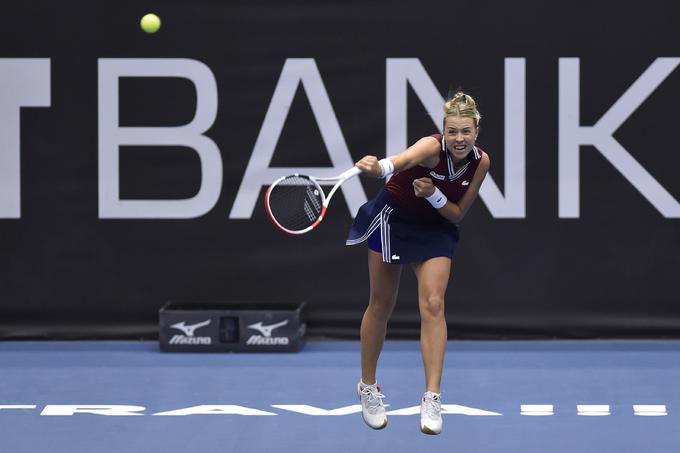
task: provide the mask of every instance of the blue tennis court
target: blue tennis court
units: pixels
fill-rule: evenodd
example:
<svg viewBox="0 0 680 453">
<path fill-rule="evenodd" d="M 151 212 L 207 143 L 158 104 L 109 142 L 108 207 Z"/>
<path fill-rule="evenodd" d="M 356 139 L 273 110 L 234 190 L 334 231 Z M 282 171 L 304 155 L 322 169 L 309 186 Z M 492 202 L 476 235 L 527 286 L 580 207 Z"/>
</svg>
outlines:
<svg viewBox="0 0 680 453">
<path fill-rule="evenodd" d="M 225 354 L 221 353 L 160 353 L 157 342 L 0 342 L 1 428 L 0 451 L 15 453 L 48 451 L 55 452 L 89 452 L 286 451 L 419 451 L 423 449 L 470 452 L 592 452 L 679 451 L 680 441 L 676 408 L 680 403 L 680 341 L 449 341 L 443 382 L 444 428 L 440 437 L 420 434 L 417 416 L 423 380 L 419 344 L 413 341 L 387 341 L 380 363 L 379 379 L 387 396 L 389 424 L 385 430 L 375 432 L 364 425 L 354 391 L 358 376 L 359 344 L 353 341 L 311 341 L 298 353 Z"/>
</svg>

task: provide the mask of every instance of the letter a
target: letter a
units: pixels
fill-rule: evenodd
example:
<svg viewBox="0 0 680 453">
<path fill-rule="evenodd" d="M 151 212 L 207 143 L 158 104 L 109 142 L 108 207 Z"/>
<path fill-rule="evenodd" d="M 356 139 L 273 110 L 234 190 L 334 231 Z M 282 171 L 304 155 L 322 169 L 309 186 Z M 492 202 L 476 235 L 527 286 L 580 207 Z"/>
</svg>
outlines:
<svg viewBox="0 0 680 453">
<path fill-rule="evenodd" d="M 242 181 L 229 217 L 233 219 L 247 219 L 251 217 L 261 188 L 270 184 L 277 178 L 293 173 L 300 172 L 300 168 L 269 167 L 269 166 L 298 86 L 301 82 L 306 91 L 312 110 L 331 160 L 333 167 L 304 167 L 304 173 L 322 177 L 332 177 L 352 167 L 354 164 L 314 59 L 298 59 L 292 58 L 286 60 Z M 358 177 L 347 181 L 341 188 L 353 217 L 367 198 Z"/>
</svg>

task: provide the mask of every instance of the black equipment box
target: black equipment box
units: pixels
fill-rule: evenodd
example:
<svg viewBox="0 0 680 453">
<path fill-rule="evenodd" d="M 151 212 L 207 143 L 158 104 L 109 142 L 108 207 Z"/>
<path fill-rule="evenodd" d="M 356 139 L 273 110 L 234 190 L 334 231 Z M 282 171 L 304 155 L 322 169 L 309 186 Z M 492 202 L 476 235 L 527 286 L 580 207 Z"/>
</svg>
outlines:
<svg viewBox="0 0 680 453">
<path fill-rule="evenodd" d="M 306 304 L 260 303 L 183 303 L 169 302 L 159 310 L 159 339 L 161 352 L 295 352 L 300 350 L 304 342 L 306 326 L 302 319 L 302 312 Z"/>
</svg>

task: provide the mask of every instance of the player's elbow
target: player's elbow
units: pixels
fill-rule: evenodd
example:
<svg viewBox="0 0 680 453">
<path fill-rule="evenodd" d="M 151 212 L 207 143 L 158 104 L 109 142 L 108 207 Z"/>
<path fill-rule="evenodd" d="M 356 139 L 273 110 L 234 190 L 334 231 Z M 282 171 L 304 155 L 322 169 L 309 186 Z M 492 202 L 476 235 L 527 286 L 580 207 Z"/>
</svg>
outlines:
<svg viewBox="0 0 680 453">
<path fill-rule="evenodd" d="M 452 223 L 457 224 L 461 222 L 464 216 L 462 215 L 453 215 L 455 216 L 451 216 L 448 220 Z"/>
<path fill-rule="evenodd" d="M 456 224 L 461 222 L 465 214 L 465 212 L 460 209 L 455 203 L 450 202 L 447 204 L 451 206 L 445 206 L 442 210 L 442 215 L 450 222 Z"/>
</svg>

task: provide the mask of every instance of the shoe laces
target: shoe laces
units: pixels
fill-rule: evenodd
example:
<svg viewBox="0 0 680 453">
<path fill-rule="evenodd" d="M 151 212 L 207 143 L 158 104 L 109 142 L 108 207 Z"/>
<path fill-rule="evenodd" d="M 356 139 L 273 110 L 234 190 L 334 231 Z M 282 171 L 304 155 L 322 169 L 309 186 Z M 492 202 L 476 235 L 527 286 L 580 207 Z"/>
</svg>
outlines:
<svg viewBox="0 0 680 453">
<path fill-rule="evenodd" d="M 428 418 L 435 419 L 439 418 L 441 415 L 441 401 L 440 396 L 432 392 L 427 391 L 424 395 L 422 400 L 423 404 L 423 412 Z"/>
<path fill-rule="evenodd" d="M 383 403 L 382 400 L 385 396 L 381 393 L 376 385 L 366 385 L 361 390 L 362 400 L 366 401 L 366 406 L 370 413 L 376 413 L 379 408 L 383 407 Z"/>
</svg>

